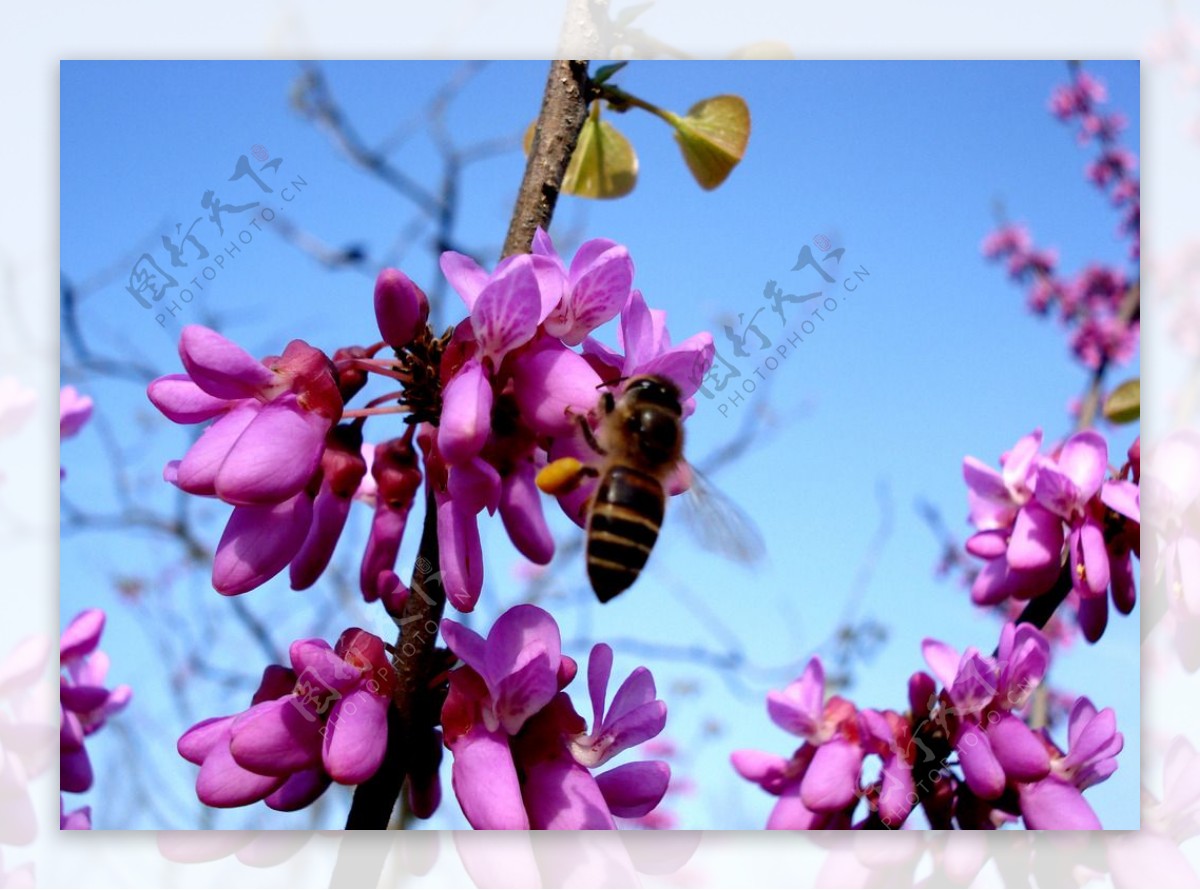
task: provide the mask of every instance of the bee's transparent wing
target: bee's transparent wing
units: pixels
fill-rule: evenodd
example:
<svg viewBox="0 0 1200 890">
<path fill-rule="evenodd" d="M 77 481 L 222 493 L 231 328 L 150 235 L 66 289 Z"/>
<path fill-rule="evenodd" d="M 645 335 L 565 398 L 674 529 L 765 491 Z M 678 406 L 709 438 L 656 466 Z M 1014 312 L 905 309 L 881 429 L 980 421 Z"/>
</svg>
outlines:
<svg viewBox="0 0 1200 890">
<path fill-rule="evenodd" d="M 760 530 L 751 518 L 694 466 L 688 466 L 691 484 L 687 491 L 671 500 L 669 508 L 674 510 L 692 535 L 703 549 L 740 563 L 755 564 L 762 562 L 765 556 L 765 546 Z"/>
</svg>

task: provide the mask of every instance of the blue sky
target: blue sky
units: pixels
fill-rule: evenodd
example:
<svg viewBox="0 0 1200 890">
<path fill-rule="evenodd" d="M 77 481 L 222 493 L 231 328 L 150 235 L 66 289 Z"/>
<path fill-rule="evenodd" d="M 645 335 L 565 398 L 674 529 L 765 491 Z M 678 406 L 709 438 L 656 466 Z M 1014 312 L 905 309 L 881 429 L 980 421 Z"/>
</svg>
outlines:
<svg viewBox="0 0 1200 890">
<path fill-rule="evenodd" d="M 773 800 L 731 774 L 728 751 L 748 746 L 788 753 L 793 742 L 767 720 L 762 694 L 792 678 L 770 668 L 802 661 L 834 631 L 880 518 L 876 491 L 886 485 L 894 520 L 856 614 L 888 625 L 889 639 L 856 671 L 849 697 L 862 706 L 900 709 L 925 636 L 988 650 L 996 643 L 997 624 L 969 606 L 964 590 L 932 576 L 939 545 L 914 511 L 918 499 L 934 504 L 955 534 L 966 536 L 962 456 L 992 460 L 1034 426 L 1052 438 L 1070 431 L 1066 405 L 1086 384 L 1057 325 L 1028 315 L 1020 291 L 979 257 L 979 241 L 994 225 L 997 202 L 1074 271 L 1089 260 L 1123 262 L 1115 216 L 1082 175 L 1089 155 L 1045 109 L 1050 90 L 1067 76 L 1063 63 L 636 63 L 618 75 L 622 88 L 679 112 L 706 95 L 737 92 L 749 102 L 754 126 L 745 160 L 721 189 L 706 194 L 692 182 L 665 125 L 642 113 L 610 117 L 639 151 L 641 180 L 631 196 L 611 203 L 561 199 L 552 234 L 612 238 L 629 245 L 647 301 L 665 309 L 675 339 L 711 328 L 725 357 L 734 358 L 720 326 L 765 307 L 757 321 L 775 349 L 808 310 L 790 306 L 786 330 L 761 296 L 768 278 L 801 295 L 822 286 L 813 271 L 791 272 L 800 248 L 822 234 L 846 249 L 842 264 L 871 273 L 728 417 L 703 397 L 688 427 L 688 455 L 701 459 L 736 436 L 745 413 L 761 409 L 769 419 L 745 456 L 713 479 L 762 528 L 769 562 L 755 573 L 698 551 L 670 516 L 651 566 L 636 588 L 601 609 L 591 598 L 581 561 L 563 568 L 547 602 L 568 639 L 620 639 L 616 675 L 647 663 L 671 709 L 668 731 L 698 792 L 674 802 L 685 828 L 758 828 Z M 80 304 L 79 322 L 96 351 L 137 358 L 162 373 L 179 370 L 175 346 L 181 324 L 219 318 L 227 335 L 263 356 L 297 336 L 325 349 L 372 340 L 371 277 L 357 270 L 326 271 L 264 226 L 163 326 L 125 291 L 126 271 L 143 251 L 170 267 L 159 236 L 202 215 L 201 196 L 211 188 L 225 204 L 262 201 L 328 245 L 362 244 L 373 258 L 389 256 L 416 215 L 413 206 L 338 156 L 326 136 L 288 107 L 295 63 L 69 63 L 62 65 L 61 263 L 68 279 L 106 281 Z M 192 769 L 174 754 L 174 741 L 191 719 L 242 709 L 250 694 L 242 687 L 223 695 L 178 673 L 176 642 L 204 639 L 215 662 L 256 672 L 262 663 L 204 577 L 170 571 L 177 554 L 163 539 L 127 530 L 71 535 L 62 545 L 63 617 L 91 604 L 109 607 L 113 676 L 138 690 L 123 731 L 96 738 L 96 757 L 111 768 L 94 791 L 97 827 L 189 827 Z M 189 441 L 148 406 L 140 387 L 115 380 L 64 378 L 97 398 L 99 423 L 63 446 L 67 498 L 100 513 L 112 510 L 117 494 L 105 443 L 123 448 L 135 501 L 170 512 L 174 496 L 157 474 Z M 1138 629 L 1136 616 L 1114 620 L 1099 647 L 1079 643 L 1055 658 L 1053 682 L 1116 709 L 1127 744 L 1115 777 L 1087 793 L 1107 828 L 1138 826 Z M 460 63 L 328 64 L 330 86 L 368 144 L 403 133 Z M 541 63 L 497 63 L 472 78 L 446 114 L 446 129 L 460 145 L 520 134 L 536 114 L 546 70 Z M 523 165 L 514 149 L 465 170 L 455 240 L 494 261 Z M 386 619 L 351 603 L 336 609 L 325 592 L 293 593 L 278 581 L 244 597 L 283 645 L 324 614 L 330 639 L 351 623 L 388 634 Z M 497 522 L 484 525 L 489 570 L 478 625 L 521 598 L 516 555 Z M 147 757 L 164 795 L 160 811 L 102 803 L 118 784 L 117 763 Z M 1128 115 L 1131 148 L 1139 128 L 1137 62 L 1088 64 L 1108 84 L 1112 106 Z M 264 182 L 296 182 L 290 203 L 228 176 L 255 144 L 282 161 Z M 390 160 L 433 189 L 442 173 L 429 136 L 417 129 L 392 152 Z M 724 651 L 735 643 L 748 666 L 725 672 L 670 657 L 663 647 Z M 220 816 L 214 826 L 302 827 L 303 820 L 258 809 Z M 402 246 L 403 267 L 418 283 L 433 284 L 434 255 L 421 243 Z M 146 575 L 155 607 L 116 597 L 112 580 Z M 243 230 L 229 213 L 223 239 L 205 218 L 194 231 L 214 256 Z M 365 537 L 365 510 L 338 552 L 349 568 Z M 224 510 L 206 506 L 201 532 L 215 546 Z M 436 827 L 462 825 L 450 794 Z M 321 817 L 337 827 L 345 807 L 333 799 Z M 149 632 L 167 616 L 179 622 L 180 633 Z M 1112 436 L 1114 462 L 1131 438 L 1122 430 Z M 452 293 L 440 320 L 460 317 Z M 414 533 L 399 561 L 410 565 Z"/>
</svg>

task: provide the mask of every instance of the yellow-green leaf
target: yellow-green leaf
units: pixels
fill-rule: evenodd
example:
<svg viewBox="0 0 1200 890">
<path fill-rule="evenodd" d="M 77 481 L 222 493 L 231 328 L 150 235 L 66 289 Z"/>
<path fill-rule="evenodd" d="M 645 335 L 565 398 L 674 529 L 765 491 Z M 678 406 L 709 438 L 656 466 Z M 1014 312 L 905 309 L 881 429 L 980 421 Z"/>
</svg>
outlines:
<svg viewBox="0 0 1200 890">
<path fill-rule="evenodd" d="M 638 160 L 632 145 L 616 128 L 592 113 L 584 123 L 561 187 L 562 192 L 586 198 L 605 199 L 617 198 L 628 194 L 636 184 L 638 169 Z M 536 123 L 527 130 L 524 140 L 526 155 L 531 149 Z"/>
<path fill-rule="evenodd" d="M 692 107 L 684 117 L 672 116 L 676 131 L 675 136 L 688 166 L 698 183 L 707 190 L 714 189 L 724 181 L 743 156 L 750 134 L 750 119 L 749 110 L 744 100 L 734 95 L 722 95 L 700 101 Z"/>
<path fill-rule="evenodd" d="M 1140 419 L 1140 378 L 1134 378 L 1121 384 L 1109 394 L 1104 404 L 1103 411 L 1105 417 L 1114 424 L 1121 424 L 1134 422 Z"/>
</svg>

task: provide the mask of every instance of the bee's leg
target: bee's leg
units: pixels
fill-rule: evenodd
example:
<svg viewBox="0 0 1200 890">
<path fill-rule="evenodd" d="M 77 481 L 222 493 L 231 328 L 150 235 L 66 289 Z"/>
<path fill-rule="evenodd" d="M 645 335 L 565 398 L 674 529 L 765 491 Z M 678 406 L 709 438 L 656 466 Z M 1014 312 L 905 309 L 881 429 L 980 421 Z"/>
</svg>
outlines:
<svg viewBox="0 0 1200 890">
<path fill-rule="evenodd" d="M 594 467 L 583 464 L 573 457 L 564 457 L 550 463 L 537 473 L 535 482 L 538 488 L 545 493 L 555 496 L 568 494 L 576 489 L 585 479 L 598 477 L 599 471 Z"/>
<path fill-rule="evenodd" d="M 611 414 L 615 409 L 616 404 L 615 399 L 611 391 L 606 390 L 602 395 L 602 399 L 601 401 L 605 414 Z"/>
<path fill-rule="evenodd" d="M 607 454 L 606 450 L 600 445 L 591 429 L 591 428 L 585 415 L 577 415 L 577 419 L 582 433 L 587 444 L 599 455 L 604 456 Z"/>
</svg>

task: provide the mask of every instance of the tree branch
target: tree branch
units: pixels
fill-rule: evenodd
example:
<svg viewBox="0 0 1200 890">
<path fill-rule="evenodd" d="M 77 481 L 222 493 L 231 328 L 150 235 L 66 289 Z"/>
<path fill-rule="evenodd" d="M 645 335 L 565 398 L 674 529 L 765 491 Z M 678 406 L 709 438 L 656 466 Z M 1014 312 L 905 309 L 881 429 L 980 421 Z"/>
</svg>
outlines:
<svg viewBox="0 0 1200 890">
<path fill-rule="evenodd" d="M 553 213 L 562 182 L 587 114 L 587 60 L 557 60 L 552 62 L 529 156 L 502 252 L 502 258 L 518 253 L 529 252 L 536 229 L 548 226 Z"/>
<path fill-rule="evenodd" d="M 437 529 L 436 504 L 427 479 L 426 510 L 421 542 L 412 578 L 411 592 L 401 616 L 394 616 L 400 628 L 395 663 L 398 686 L 389 716 L 388 744 L 384 762 L 374 776 L 356 789 L 346 824 L 347 829 L 387 829 L 410 765 L 406 755 L 417 748 L 423 734 L 431 730 L 438 720 L 435 695 L 431 687 L 437 665 L 435 647 L 446 596 L 441 580 Z M 548 227 L 563 178 L 586 116 L 587 61 L 553 61 L 548 79 L 533 143 L 504 246 L 503 256 L 529 251 L 537 227 Z"/>
</svg>

